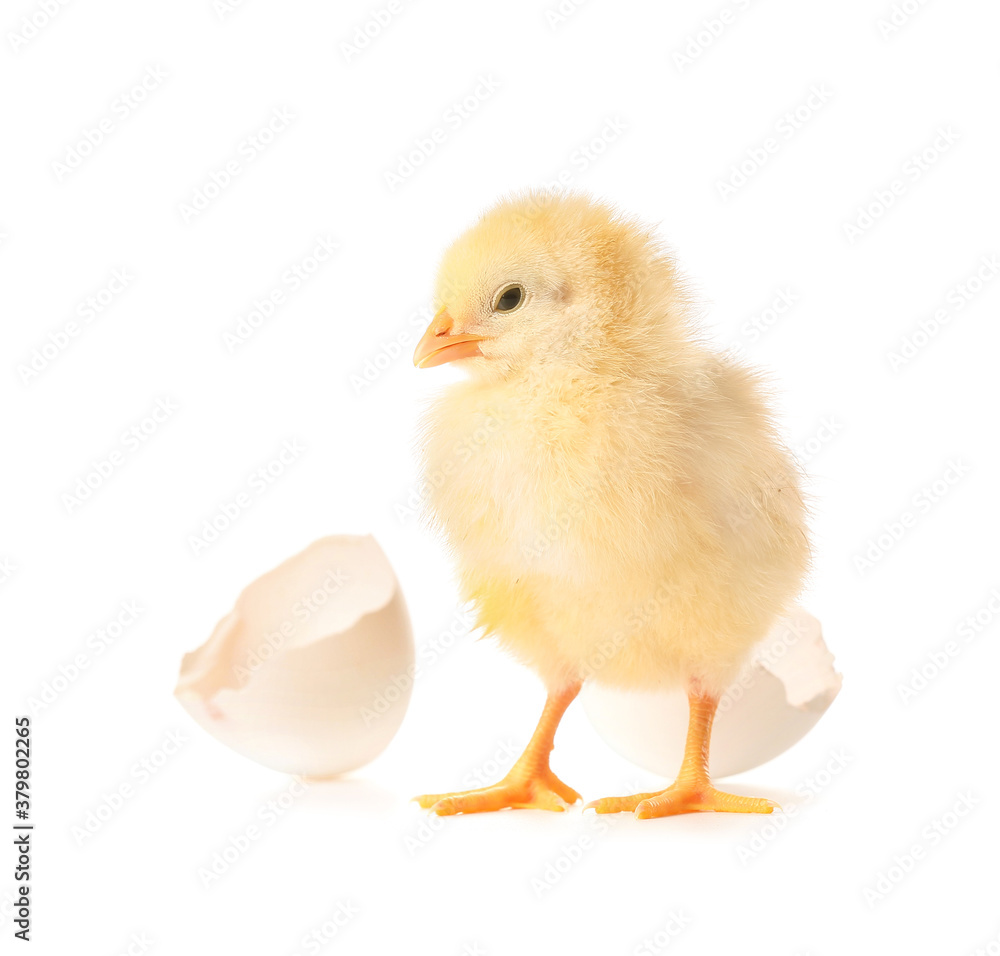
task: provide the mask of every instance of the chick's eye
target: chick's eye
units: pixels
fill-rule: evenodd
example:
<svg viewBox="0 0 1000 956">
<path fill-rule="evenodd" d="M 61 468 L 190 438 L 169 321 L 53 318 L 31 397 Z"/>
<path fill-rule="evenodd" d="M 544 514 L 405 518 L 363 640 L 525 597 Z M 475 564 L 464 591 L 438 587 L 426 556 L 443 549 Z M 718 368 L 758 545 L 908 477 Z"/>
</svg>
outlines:
<svg viewBox="0 0 1000 956">
<path fill-rule="evenodd" d="M 509 312 L 514 310 L 522 303 L 524 296 L 524 291 L 519 285 L 513 285 L 501 292 L 496 301 L 495 307 L 495 311 L 500 312 Z"/>
</svg>

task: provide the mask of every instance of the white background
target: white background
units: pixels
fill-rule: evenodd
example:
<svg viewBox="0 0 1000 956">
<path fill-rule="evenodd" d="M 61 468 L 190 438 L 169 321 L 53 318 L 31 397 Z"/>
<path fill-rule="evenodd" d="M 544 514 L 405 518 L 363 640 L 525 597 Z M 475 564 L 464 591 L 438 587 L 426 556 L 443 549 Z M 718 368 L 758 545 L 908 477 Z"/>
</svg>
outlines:
<svg viewBox="0 0 1000 956">
<path fill-rule="evenodd" d="M 560 20 L 545 3 L 402 2 L 363 50 L 346 48 L 384 4 L 247 1 L 221 13 L 211 1 L 69 3 L 47 22 L 40 5 L 17 0 L 3 7 L 0 201 L 4 490 L 0 537 L 4 712 L 34 714 L 33 952 L 81 954 L 154 953 L 510 953 L 965 953 L 1000 944 L 996 739 L 998 467 L 996 440 L 999 281 L 983 263 L 998 254 L 998 8 L 984 0 L 907 0 L 908 15 L 883 2 L 648 3 L 589 0 Z M 404 727 L 381 758 L 342 781 L 313 786 L 270 826 L 265 809 L 292 781 L 229 752 L 191 721 L 171 696 L 181 654 L 202 642 L 245 584 L 324 533 L 373 532 L 394 564 L 410 606 L 418 647 L 462 625 L 450 566 L 440 545 L 397 507 L 415 489 L 414 424 L 421 400 L 458 374 L 450 368 L 416 372 L 409 361 L 441 251 L 486 206 L 511 188 L 562 183 L 589 190 L 657 224 L 700 294 L 710 335 L 774 372 L 785 433 L 811 475 L 817 566 L 803 603 L 819 617 L 846 684 L 830 712 L 794 750 L 730 784 L 784 803 L 784 816 L 695 815 L 654 821 L 523 811 L 447 819 L 433 832 L 411 795 L 454 788 L 527 740 L 543 702 L 538 679 L 465 632 L 419 679 Z M 576 705 L 559 731 L 553 767 L 588 799 L 666 785 L 611 754 Z M 209 549 L 195 555 L 190 538 L 290 439 L 306 450 Z M 229 349 L 224 338 L 326 236 L 340 247 L 244 344 Z M 63 497 L 162 399 L 177 407 L 80 505 Z M 125 269 L 128 286 L 34 375 L 22 370 L 114 277 Z M 197 873 L 255 821 L 263 835 L 207 888 Z M 241 170 L 202 212 L 185 218 L 183 208 L 231 158 Z M 87 640 L 132 600 L 143 611 L 101 655 Z M 82 843 L 73 832 L 125 782 L 134 794 Z M 249 162 L 247 141 L 278 108 L 295 117 Z M 12 936 L 13 855 L 7 851 L 0 883 L 3 947 Z M 347 902 L 358 913 L 319 949 L 302 941 Z M 147 781 L 134 772 L 176 730 L 185 742 Z M 947 664 L 905 703 L 899 691 L 935 653 Z M 890 359 L 941 308 L 939 327 L 904 364 Z M 445 136 L 408 176 L 398 166 L 437 127 Z M 719 187 L 745 159 L 751 175 L 726 198 Z M 889 868 L 918 843 L 924 854 L 907 873 Z M 782 292 L 796 301 L 783 315 L 764 312 Z M 760 165 L 747 157 L 770 137 L 777 146 Z M 105 117 L 113 124 L 94 149 L 86 137 Z M 962 818 L 947 815 L 964 794 L 975 808 Z M 149 75 L 143 102 L 128 92 Z"/>
</svg>

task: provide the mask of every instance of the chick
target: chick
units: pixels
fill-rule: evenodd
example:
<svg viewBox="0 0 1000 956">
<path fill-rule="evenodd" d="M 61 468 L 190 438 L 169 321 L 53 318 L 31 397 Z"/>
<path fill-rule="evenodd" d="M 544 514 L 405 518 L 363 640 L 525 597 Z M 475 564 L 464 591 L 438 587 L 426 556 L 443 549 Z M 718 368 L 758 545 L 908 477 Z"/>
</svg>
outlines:
<svg viewBox="0 0 1000 956">
<path fill-rule="evenodd" d="M 562 809 L 580 799 L 548 766 L 557 724 L 586 679 L 624 688 L 686 687 L 691 711 L 685 753 L 677 780 L 664 791 L 594 801 L 596 812 L 633 811 L 640 819 L 700 810 L 770 813 L 774 802 L 720 792 L 709 781 L 709 736 L 719 697 L 755 645 L 799 592 L 810 558 L 797 468 L 775 434 L 762 381 L 756 373 L 700 340 L 691 322 L 691 307 L 671 260 L 647 227 L 586 196 L 528 193 L 500 202 L 454 243 L 443 259 L 435 291 L 439 310 L 416 348 L 414 363 L 423 368 L 458 361 L 469 377 L 445 390 L 428 409 L 421 431 L 430 515 L 457 560 L 461 593 L 474 607 L 478 625 L 543 679 L 549 694 L 538 726 L 524 753 L 503 780 L 489 788 L 417 797 L 421 805 L 443 815 L 511 808 Z"/>
</svg>

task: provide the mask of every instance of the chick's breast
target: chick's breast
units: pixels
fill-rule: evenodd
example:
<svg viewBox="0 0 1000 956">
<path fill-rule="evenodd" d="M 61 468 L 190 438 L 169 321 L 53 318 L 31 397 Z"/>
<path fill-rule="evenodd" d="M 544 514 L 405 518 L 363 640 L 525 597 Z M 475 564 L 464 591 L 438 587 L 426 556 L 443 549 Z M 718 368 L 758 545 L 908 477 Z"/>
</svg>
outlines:
<svg viewBox="0 0 1000 956">
<path fill-rule="evenodd" d="M 457 557 L 463 596 L 476 607 L 479 624 L 552 686 L 581 677 L 623 687 L 665 686 L 695 677 L 718 692 L 736 675 L 744 657 L 798 592 L 809 558 L 796 470 L 774 436 L 754 375 L 736 365 L 706 355 L 698 368 L 679 378 L 639 381 L 547 373 L 499 383 L 465 382 L 446 391 L 425 416 L 425 465 L 431 514 Z"/>
</svg>

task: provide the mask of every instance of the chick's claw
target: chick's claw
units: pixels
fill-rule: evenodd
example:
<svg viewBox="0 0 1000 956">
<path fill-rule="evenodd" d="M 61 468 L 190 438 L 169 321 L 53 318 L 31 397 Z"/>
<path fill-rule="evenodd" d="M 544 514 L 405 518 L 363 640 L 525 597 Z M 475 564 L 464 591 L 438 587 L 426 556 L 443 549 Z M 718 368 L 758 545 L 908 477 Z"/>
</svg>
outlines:
<svg viewBox="0 0 1000 956">
<path fill-rule="evenodd" d="M 541 809 L 560 812 L 581 799 L 579 794 L 560 780 L 550 771 L 541 771 L 533 775 L 510 774 L 496 785 L 462 792 L 428 795 L 423 795 L 415 798 L 420 806 L 442 816 L 464 813 L 488 812 L 504 809 Z"/>
<path fill-rule="evenodd" d="M 603 798 L 589 802 L 584 806 L 584 810 L 593 809 L 598 813 L 633 812 L 638 804 L 645 800 L 658 796 L 657 792 L 635 794 L 628 796 Z"/>
</svg>

